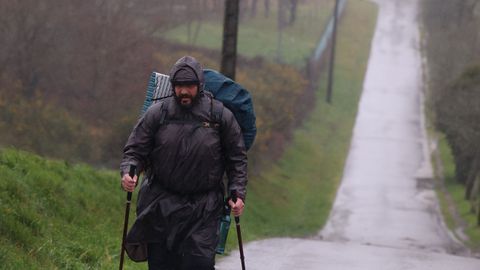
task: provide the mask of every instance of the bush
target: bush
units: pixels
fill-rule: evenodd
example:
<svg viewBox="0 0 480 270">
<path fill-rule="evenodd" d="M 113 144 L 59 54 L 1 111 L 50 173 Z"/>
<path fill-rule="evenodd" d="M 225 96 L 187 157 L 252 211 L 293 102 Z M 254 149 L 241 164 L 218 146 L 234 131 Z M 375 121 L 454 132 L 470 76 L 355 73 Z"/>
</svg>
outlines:
<svg viewBox="0 0 480 270">
<path fill-rule="evenodd" d="M 82 122 L 76 119 L 64 109 L 56 107 L 46 102 L 41 96 L 37 96 L 29 100 L 11 93 L 8 97 L 3 90 L 0 95 L 0 126 L 1 130 L 0 143 L 4 145 L 8 145 L 36 152 L 42 155 L 53 157 L 62 158 L 73 161 L 88 160 L 90 153 L 89 135 L 88 130 Z"/>
</svg>

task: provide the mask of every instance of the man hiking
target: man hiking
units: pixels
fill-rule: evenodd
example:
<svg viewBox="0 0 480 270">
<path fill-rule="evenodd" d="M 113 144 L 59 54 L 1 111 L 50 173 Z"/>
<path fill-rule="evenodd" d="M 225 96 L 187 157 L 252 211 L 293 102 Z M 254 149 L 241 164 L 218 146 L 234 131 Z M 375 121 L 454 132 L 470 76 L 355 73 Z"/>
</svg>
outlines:
<svg viewBox="0 0 480 270">
<path fill-rule="evenodd" d="M 199 62 L 191 56 L 185 56 L 177 61 L 170 72 L 173 95 L 151 106 L 135 126 L 124 148 L 124 155 L 121 164 L 122 186 L 125 191 L 132 192 L 137 184 L 137 175 L 132 178 L 128 175 L 130 165 L 136 166 L 139 172 L 144 171 L 146 176 L 140 188 L 137 206 L 137 218 L 127 237 L 125 250 L 134 249 L 142 245 L 146 258 L 150 270 L 172 270 L 180 269 L 213 270 L 215 262 L 215 250 L 219 237 L 219 226 L 223 209 L 225 188 L 223 182 L 223 175 L 225 171 L 228 178 L 227 191 L 231 197 L 237 198 L 236 202 L 230 199 L 229 203 L 235 216 L 240 216 L 243 212 L 247 180 L 247 155 L 240 128 L 233 114 L 209 93 L 203 90 L 204 82 L 203 70 Z"/>
</svg>

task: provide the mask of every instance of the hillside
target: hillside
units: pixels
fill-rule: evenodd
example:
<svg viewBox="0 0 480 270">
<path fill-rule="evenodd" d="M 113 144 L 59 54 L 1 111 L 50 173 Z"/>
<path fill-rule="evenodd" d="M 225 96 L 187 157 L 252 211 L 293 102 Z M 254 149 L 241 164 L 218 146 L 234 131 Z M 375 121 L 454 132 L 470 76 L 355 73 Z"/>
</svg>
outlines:
<svg viewBox="0 0 480 270">
<path fill-rule="evenodd" d="M 0 260 L 4 269 L 112 269 L 111 263 L 118 255 L 122 224 L 122 209 L 125 195 L 120 189 L 117 173 L 96 170 L 84 165 L 73 165 L 63 161 L 48 160 L 32 154 L 11 149 L 0 150 L 0 212 L 2 217 L 0 221 Z"/>
</svg>

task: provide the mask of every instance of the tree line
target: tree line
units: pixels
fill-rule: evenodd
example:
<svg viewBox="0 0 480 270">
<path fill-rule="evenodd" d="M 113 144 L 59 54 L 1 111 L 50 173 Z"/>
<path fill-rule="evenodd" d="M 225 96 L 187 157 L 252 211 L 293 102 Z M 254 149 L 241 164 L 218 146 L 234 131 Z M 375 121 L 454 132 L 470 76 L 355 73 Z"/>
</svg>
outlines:
<svg viewBox="0 0 480 270">
<path fill-rule="evenodd" d="M 207 67 L 218 68 L 220 52 L 172 43 L 161 38 L 163 33 L 181 24 L 191 25 L 192 39 L 198 22 L 213 20 L 221 23 L 223 17 L 223 0 L 172 0 L 164 1 L 146 0 L 140 1 L 118 0 L 72 1 L 52 0 L 0 0 L 0 98 L 0 144 L 33 151 L 42 155 L 112 167 L 117 166 L 123 144 L 137 118 L 145 93 L 147 80 L 152 70 L 167 72 L 176 59 L 183 54 L 192 54 L 201 60 Z M 240 58 L 238 78 L 253 94 L 258 116 L 259 133 L 252 154 L 252 160 L 277 157 L 283 145 L 291 135 L 302 114 L 295 102 L 311 100 L 312 93 L 306 95 L 304 91 L 308 86 L 305 76 L 293 68 L 269 62 L 261 58 L 249 59 Z M 307 1 L 282 0 L 286 4 L 278 5 L 276 1 L 262 0 L 241 1 L 241 19 L 245 20 L 251 16 L 271 16 L 274 21 L 274 8 L 285 8 L 287 16 L 282 17 L 282 23 L 294 23 L 296 6 Z"/>
<path fill-rule="evenodd" d="M 430 97 L 434 111 L 435 124 L 445 135 L 453 153 L 455 164 L 455 177 L 457 181 L 465 186 L 465 199 L 472 201 L 472 210 L 478 215 L 478 225 L 480 225 L 480 124 L 478 120 L 480 115 L 480 54 L 480 0 L 453 0 L 445 1 L 427 0 L 422 2 L 425 40 L 425 50 L 427 55 Z"/>
</svg>

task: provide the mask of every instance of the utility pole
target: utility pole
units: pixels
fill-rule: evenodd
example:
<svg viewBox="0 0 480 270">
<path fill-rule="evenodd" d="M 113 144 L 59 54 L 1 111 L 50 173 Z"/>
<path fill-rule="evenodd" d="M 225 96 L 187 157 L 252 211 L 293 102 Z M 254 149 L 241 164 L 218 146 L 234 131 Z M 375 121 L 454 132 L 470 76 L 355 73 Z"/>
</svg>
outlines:
<svg viewBox="0 0 480 270">
<path fill-rule="evenodd" d="M 330 58 L 329 73 L 328 80 L 327 95 L 326 100 L 329 104 L 330 103 L 332 102 L 333 80 L 334 71 L 335 57 L 336 39 L 337 31 L 338 11 L 339 1 L 341 0 L 335 0 L 335 5 L 333 15 L 333 29 L 332 38 L 331 53 Z"/>
<path fill-rule="evenodd" d="M 237 38 L 238 34 L 239 14 L 239 0 L 225 0 L 224 24 L 223 37 L 222 53 L 221 66 L 221 73 L 235 81 L 236 55 L 237 57 Z"/>
</svg>

